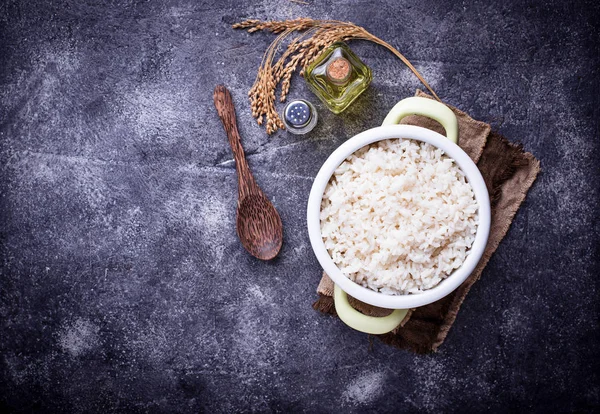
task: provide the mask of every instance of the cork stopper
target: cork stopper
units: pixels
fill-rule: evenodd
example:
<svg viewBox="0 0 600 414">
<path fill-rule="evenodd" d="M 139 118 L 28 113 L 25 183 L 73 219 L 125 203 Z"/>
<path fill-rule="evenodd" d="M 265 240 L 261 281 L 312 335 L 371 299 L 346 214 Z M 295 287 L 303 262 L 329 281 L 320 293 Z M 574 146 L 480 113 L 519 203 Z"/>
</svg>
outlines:
<svg viewBox="0 0 600 414">
<path fill-rule="evenodd" d="M 351 65 L 349 61 L 343 57 L 337 57 L 330 62 L 327 66 L 326 73 L 328 78 L 333 82 L 337 84 L 342 84 L 346 82 L 350 77 L 351 71 Z"/>
</svg>

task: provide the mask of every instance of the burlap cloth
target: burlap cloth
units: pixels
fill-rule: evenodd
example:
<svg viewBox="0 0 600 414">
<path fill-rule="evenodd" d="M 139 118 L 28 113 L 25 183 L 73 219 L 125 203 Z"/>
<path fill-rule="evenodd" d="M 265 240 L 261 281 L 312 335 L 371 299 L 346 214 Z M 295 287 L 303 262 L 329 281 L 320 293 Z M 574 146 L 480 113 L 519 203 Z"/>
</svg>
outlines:
<svg viewBox="0 0 600 414">
<path fill-rule="evenodd" d="M 434 351 L 441 345 L 455 320 L 460 307 L 471 287 L 480 277 L 490 258 L 506 234 L 515 214 L 540 170 L 539 161 L 531 154 L 523 151 L 522 146 L 513 144 L 496 132 L 491 131 L 490 125 L 473 119 L 465 113 L 449 105 L 457 116 L 459 131 L 459 145 L 476 163 L 484 178 L 491 200 L 491 230 L 487 246 L 481 259 L 473 273 L 457 290 L 439 301 L 409 311 L 401 325 L 390 333 L 377 336 L 386 344 L 420 353 L 426 353 Z M 333 300 L 333 281 L 324 273 L 316 291 L 320 297 L 313 305 L 314 309 L 336 316 Z M 435 121 L 422 116 L 408 116 L 401 123 L 424 127 L 445 134 L 443 127 Z M 385 316 L 392 311 L 368 305 L 350 297 L 350 303 L 361 312 L 374 316 Z M 419 89 L 415 95 L 432 98 Z"/>
</svg>

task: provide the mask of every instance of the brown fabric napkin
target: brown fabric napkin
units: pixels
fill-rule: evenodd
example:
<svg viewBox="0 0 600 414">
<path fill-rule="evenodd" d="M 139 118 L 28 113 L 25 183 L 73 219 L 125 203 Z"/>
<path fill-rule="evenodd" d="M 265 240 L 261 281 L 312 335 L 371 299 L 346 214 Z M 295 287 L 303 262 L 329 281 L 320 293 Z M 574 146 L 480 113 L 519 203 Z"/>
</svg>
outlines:
<svg viewBox="0 0 600 414">
<path fill-rule="evenodd" d="M 485 181 L 490 195 L 492 211 L 491 231 L 485 251 L 475 270 L 465 282 L 451 294 L 432 304 L 414 309 L 408 313 L 400 326 L 390 333 L 378 336 L 384 343 L 420 353 L 434 352 L 441 345 L 455 320 L 460 307 L 471 287 L 480 277 L 490 258 L 506 234 L 515 214 L 540 170 L 539 161 L 531 154 L 523 151 L 522 146 L 513 144 L 497 133 L 491 131 L 490 125 L 473 119 L 465 113 L 449 105 L 457 117 L 459 130 L 459 145 L 477 164 Z M 324 272 L 317 289 L 320 298 L 312 305 L 315 309 L 332 315 L 336 315 L 332 297 L 334 284 Z M 408 116 L 402 123 L 425 127 L 444 134 L 443 127 L 434 120 L 419 116 Z M 392 311 L 365 304 L 351 297 L 349 302 L 358 310 L 370 316 L 385 316 Z M 432 98 L 419 89 L 415 95 Z"/>
</svg>

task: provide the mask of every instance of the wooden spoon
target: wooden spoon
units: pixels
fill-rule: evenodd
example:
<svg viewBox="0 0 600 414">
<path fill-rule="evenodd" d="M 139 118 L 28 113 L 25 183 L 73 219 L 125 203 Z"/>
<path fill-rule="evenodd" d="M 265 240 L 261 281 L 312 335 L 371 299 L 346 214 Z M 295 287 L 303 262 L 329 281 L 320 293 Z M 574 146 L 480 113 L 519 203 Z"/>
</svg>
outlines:
<svg viewBox="0 0 600 414">
<path fill-rule="evenodd" d="M 255 182 L 245 158 L 240 136 L 237 128 L 235 111 L 231 95 L 225 86 L 219 84 L 214 91 L 214 103 L 227 135 L 235 160 L 238 179 L 238 200 L 236 224 L 238 236 L 246 250 L 254 256 L 262 260 L 270 260 L 278 254 L 282 244 L 282 223 L 279 215 L 275 208 Z"/>
</svg>

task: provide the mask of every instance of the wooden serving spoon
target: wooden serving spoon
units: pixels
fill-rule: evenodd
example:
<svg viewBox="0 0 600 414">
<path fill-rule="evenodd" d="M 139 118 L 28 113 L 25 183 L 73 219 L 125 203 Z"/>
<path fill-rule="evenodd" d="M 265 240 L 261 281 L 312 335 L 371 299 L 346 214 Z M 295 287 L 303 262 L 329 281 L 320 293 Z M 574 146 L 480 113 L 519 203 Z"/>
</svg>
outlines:
<svg viewBox="0 0 600 414">
<path fill-rule="evenodd" d="M 277 255 L 281 247 L 283 238 L 282 233 L 283 226 L 279 215 L 275 208 L 256 183 L 245 158 L 240 136 L 237 128 L 235 111 L 231 95 L 227 88 L 223 85 L 217 85 L 214 91 L 214 103 L 227 135 L 234 156 L 238 180 L 238 198 L 236 228 L 238 236 L 244 248 L 251 254 L 261 260 L 270 260 Z"/>
</svg>

